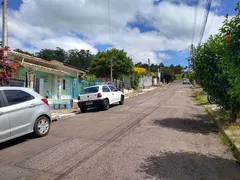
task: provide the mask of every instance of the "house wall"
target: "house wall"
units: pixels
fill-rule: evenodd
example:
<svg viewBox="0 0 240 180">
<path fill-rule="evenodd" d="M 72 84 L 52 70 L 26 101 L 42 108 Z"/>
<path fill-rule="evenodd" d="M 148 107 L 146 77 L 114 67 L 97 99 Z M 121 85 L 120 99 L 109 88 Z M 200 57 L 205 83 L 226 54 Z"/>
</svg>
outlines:
<svg viewBox="0 0 240 180">
<path fill-rule="evenodd" d="M 51 81 L 52 83 L 52 78 L 51 74 L 45 72 L 35 71 L 33 72 L 36 78 L 40 78 L 44 79 L 44 85 L 43 96 L 46 97 L 46 96 L 50 98 L 51 98 L 52 94 L 51 88 L 52 84 Z"/>
<path fill-rule="evenodd" d="M 74 94 L 73 93 L 73 84 L 74 78 L 69 76 L 64 75 L 62 78 L 62 82 L 60 83 L 62 83 L 62 99 L 69 99 L 73 98 Z M 65 89 L 63 89 L 64 88 L 63 86 L 63 82 L 65 79 Z"/>
<path fill-rule="evenodd" d="M 142 88 L 150 86 L 152 86 L 152 77 L 150 76 L 144 76 L 140 78 L 139 81 L 139 87 Z"/>
<path fill-rule="evenodd" d="M 35 78 L 43 78 L 44 80 L 44 87 L 43 94 L 42 94 L 45 98 L 47 95 L 49 99 L 57 99 L 58 85 L 58 80 L 59 76 L 57 75 L 39 71 L 34 71 L 33 73 L 35 76 Z M 61 86 L 61 99 L 73 99 L 71 98 L 77 99 L 79 92 L 79 81 L 76 81 L 74 85 L 74 77 L 66 75 L 64 75 L 63 77 L 62 75 Z M 27 70 L 23 68 L 20 68 L 18 72 L 18 77 L 16 78 L 26 81 L 26 74 Z M 63 82 L 65 79 L 65 88 L 64 90 Z"/>
</svg>

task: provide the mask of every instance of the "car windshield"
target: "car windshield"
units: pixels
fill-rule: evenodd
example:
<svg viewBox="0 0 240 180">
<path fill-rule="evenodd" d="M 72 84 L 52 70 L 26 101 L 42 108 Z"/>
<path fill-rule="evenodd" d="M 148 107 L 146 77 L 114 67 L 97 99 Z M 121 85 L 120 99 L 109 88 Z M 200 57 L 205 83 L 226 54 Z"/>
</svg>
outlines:
<svg viewBox="0 0 240 180">
<path fill-rule="evenodd" d="M 79 94 L 84 94 L 97 93 L 99 91 L 99 87 L 97 86 L 93 87 L 86 88 Z"/>
</svg>

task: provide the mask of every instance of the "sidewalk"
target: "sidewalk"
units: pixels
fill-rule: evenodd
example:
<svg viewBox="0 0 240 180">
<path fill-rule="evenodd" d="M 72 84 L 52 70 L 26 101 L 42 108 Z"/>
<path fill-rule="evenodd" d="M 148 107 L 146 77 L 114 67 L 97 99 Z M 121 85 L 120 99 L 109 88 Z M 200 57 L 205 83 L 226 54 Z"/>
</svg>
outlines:
<svg viewBox="0 0 240 180">
<path fill-rule="evenodd" d="M 125 94 L 125 99 L 126 99 L 138 96 L 139 95 L 143 94 L 147 92 L 149 92 L 159 87 L 148 87 L 144 89 L 143 89 L 133 92 Z"/>
<path fill-rule="evenodd" d="M 219 106 L 210 104 L 211 105 L 204 105 L 205 109 L 211 117 L 213 121 L 213 122 L 219 129 L 221 133 L 221 139 L 224 144 L 227 145 L 232 152 L 237 161 L 240 162 L 240 119 L 238 119 L 237 123 L 233 124 L 229 124 L 226 122 L 228 118 L 228 113 L 222 110 Z"/>
<path fill-rule="evenodd" d="M 220 134 L 221 132 L 220 138 L 223 144 L 227 145 L 232 152 L 237 161 L 240 162 L 240 119 L 238 119 L 237 123 L 233 124 L 229 124 L 227 121 L 229 117 L 228 113 L 215 104 L 209 104 L 206 95 L 203 94 L 201 88 L 196 88 L 192 90 L 195 92 L 195 96 L 194 100 L 201 106 L 203 106 L 211 118 L 213 122 L 214 126 L 215 125 L 219 128 Z"/>
</svg>

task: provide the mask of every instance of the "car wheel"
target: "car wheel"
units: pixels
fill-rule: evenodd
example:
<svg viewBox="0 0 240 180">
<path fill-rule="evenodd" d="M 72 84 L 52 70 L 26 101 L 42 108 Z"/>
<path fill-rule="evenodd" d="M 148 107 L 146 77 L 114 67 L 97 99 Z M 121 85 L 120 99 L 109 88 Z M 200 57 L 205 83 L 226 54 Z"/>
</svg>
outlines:
<svg viewBox="0 0 240 180">
<path fill-rule="evenodd" d="M 80 107 L 81 112 L 83 113 L 87 112 L 87 107 Z"/>
<path fill-rule="evenodd" d="M 42 137 L 47 135 L 50 129 L 50 121 L 47 117 L 43 116 L 42 116 L 38 118 L 35 123 L 34 128 L 35 135 L 38 137 Z"/>
<path fill-rule="evenodd" d="M 109 108 L 109 100 L 108 99 L 104 99 L 103 102 L 103 110 L 108 110 Z"/>
<path fill-rule="evenodd" d="M 125 104 L 124 103 L 124 96 L 122 94 L 121 99 L 122 100 L 118 103 L 121 105 Z"/>
</svg>

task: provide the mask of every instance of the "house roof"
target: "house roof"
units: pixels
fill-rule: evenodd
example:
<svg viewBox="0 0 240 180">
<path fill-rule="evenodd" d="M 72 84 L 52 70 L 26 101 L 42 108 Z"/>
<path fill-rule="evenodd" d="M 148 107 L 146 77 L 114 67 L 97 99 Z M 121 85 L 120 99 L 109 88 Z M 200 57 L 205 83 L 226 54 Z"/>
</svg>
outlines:
<svg viewBox="0 0 240 180">
<path fill-rule="evenodd" d="M 64 74 L 69 75 L 69 73 L 64 71 L 59 70 L 52 68 L 46 67 L 39 65 L 34 64 L 26 62 L 23 62 L 24 67 L 30 68 L 34 68 L 34 70 L 36 70 L 40 69 L 42 71 L 54 74 Z"/>
<path fill-rule="evenodd" d="M 23 61 L 29 63 L 44 67 L 55 69 L 64 72 L 68 72 L 64 74 L 70 74 L 68 75 L 75 74 L 82 74 L 82 75 L 86 73 L 86 70 L 81 69 L 68 65 L 65 64 L 61 62 L 54 60 L 49 61 L 36 57 L 28 55 L 11 50 L 9 50 L 10 54 L 11 52 L 12 54 L 16 60 L 22 61 L 23 58 L 25 60 Z"/>
</svg>

